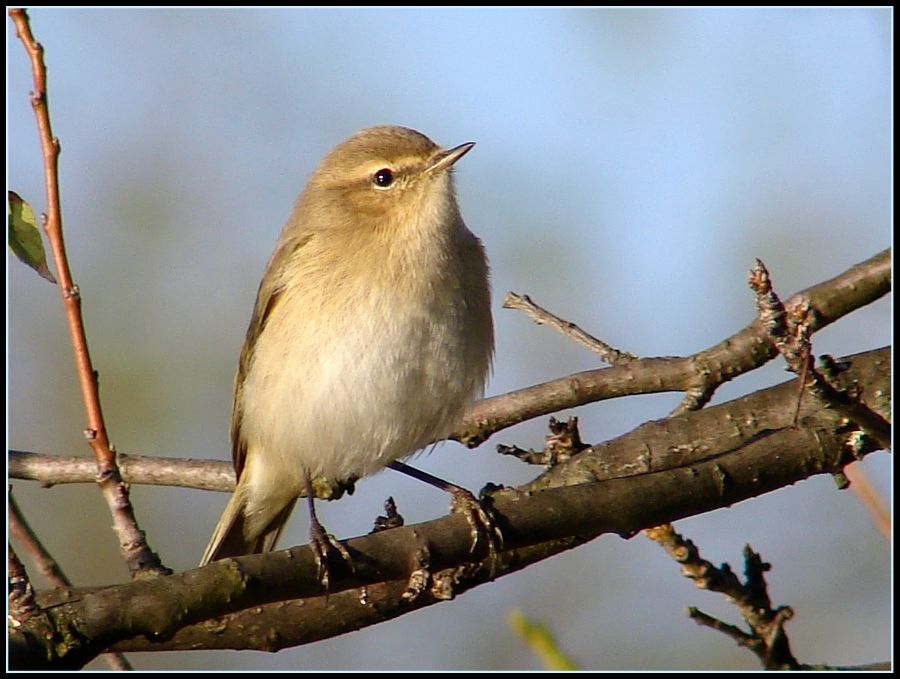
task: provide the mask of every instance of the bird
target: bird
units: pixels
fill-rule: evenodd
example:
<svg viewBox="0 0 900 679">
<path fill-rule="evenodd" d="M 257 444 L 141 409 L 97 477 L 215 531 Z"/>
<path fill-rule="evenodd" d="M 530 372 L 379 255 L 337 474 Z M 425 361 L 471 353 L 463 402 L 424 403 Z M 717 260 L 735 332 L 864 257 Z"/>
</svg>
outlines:
<svg viewBox="0 0 900 679">
<path fill-rule="evenodd" d="M 483 392 L 493 357 L 494 342 L 488 260 L 482 242 L 467 228 L 459 209 L 453 178 L 454 165 L 475 146 L 472 141 L 447 150 L 416 130 L 387 124 L 359 130 L 327 153 L 308 178 L 279 237 L 260 284 L 235 375 L 231 430 L 232 458 L 238 482 L 203 555 L 201 565 L 226 557 L 272 551 L 299 496 L 306 495 L 310 518 L 310 541 L 323 583 L 327 590 L 329 555 L 336 549 L 348 560 L 346 550 L 326 532 L 316 516 L 314 500 L 321 488 L 337 488 L 391 466 L 449 491 L 472 524 L 486 526 L 491 553 L 502 536 L 475 497 L 459 487 L 408 467 L 401 460 L 453 432 L 467 406 Z"/>
</svg>

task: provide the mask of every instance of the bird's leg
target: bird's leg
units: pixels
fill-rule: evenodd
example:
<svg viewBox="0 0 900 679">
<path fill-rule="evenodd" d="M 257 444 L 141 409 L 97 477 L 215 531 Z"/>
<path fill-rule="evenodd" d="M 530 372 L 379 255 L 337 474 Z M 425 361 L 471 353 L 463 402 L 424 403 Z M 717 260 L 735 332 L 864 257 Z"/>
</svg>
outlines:
<svg viewBox="0 0 900 679">
<path fill-rule="evenodd" d="M 398 461 L 394 461 L 386 465 L 390 468 L 422 481 L 451 494 L 453 498 L 450 511 L 463 514 L 471 526 L 472 545 L 470 552 L 474 553 L 479 540 L 484 540 L 487 546 L 489 573 L 492 578 L 494 574 L 499 554 L 503 546 L 503 536 L 491 509 L 487 503 L 479 500 L 468 490 Z"/>
<path fill-rule="evenodd" d="M 353 564 L 349 553 L 345 547 L 323 528 L 317 517 L 314 503 L 315 495 L 309 474 L 305 473 L 305 482 L 310 524 L 310 544 L 317 566 L 317 576 L 326 592 L 329 588 L 330 573 L 328 564 L 329 556 L 336 551 L 353 571 Z"/>
</svg>

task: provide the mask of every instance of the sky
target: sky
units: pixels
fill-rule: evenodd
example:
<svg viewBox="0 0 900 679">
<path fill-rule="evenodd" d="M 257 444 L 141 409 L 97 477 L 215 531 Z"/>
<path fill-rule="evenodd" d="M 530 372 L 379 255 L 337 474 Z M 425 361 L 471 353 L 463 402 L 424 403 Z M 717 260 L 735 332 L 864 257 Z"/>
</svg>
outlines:
<svg viewBox="0 0 900 679">
<path fill-rule="evenodd" d="M 892 216 L 892 9 L 838 9 L 461 9 L 35 9 L 30 11 L 33 31 L 46 50 L 54 131 L 63 144 L 60 165 L 65 231 L 112 442 L 125 454 L 227 459 L 232 377 L 260 275 L 294 199 L 319 158 L 342 139 L 370 124 L 413 126 L 444 146 L 478 143 L 456 167 L 456 186 L 466 224 L 483 239 L 492 265 L 497 351 L 488 396 L 601 365 L 591 353 L 500 304 L 507 290 L 523 294 L 616 347 L 643 356 L 691 354 L 714 344 L 751 322 L 755 310 L 745 277 L 757 256 L 765 262 L 782 297 L 829 278 L 891 245 Z M 693 604 L 736 625 L 738 614 L 712 594 L 699 592 L 649 539 L 608 536 L 447 603 L 354 634 L 278 653 L 133 654 L 139 669 L 539 669 L 540 664 L 509 630 L 506 613 L 517 608 L 547 625 L 584 669 L 755 669 L 753 654 L 687 620 L 682 608 Z M 891 657 L 890 549 L 854 496 L 821 477 L 675 525 L 712 561 L 740 568 L 741 549 L 748 542 L 774 566 L 768 577 L 774 602 L 796 609 L 787 631 L 801 662 L 853 664 Z M 8 444 L 15 449 L 84 456 L 84 417 L 57 291 L 20 263 L 7 262 Z M 16 481 L 13 492 L 49 549 L 78 585 L 126 581 L 100 494 L 88 486 L 43 488 Z M 167 564 L 180 571 L 195 566 L 226 499 L 221 493 L 138 487 L 132 493 L 141 524 Z M 27 95 L 31 88 L 29 65 L 7 22 L 7 183 L 40 211 L 44 209 L 39 148 Z M 493 453 L 495 443 L 541 448 L 546 431 L 544 418 L 505 431 L 474 452 L 447 442 L 415 464 L 475 491 L 486 483 L 523 484 L 540 471 Z M 358 483 L 355 496 L 319 508 L 324 524 L 340 538 L 367 532 L 386 495 L 394 495 L 408 523 L 439 517 L 447 511 L 447 497 L 390 471 Z M 668 413 L 681 397 L 665 394 L 603 402 L 557 415 L 579 415 L 583 440 L 599 443 Z M 814 352 L 843 355 L 891 344 L 891 299 L 885 298 L 814 336 Z M 783 366 L 775 362 L 720 389 L 716 403 L 786 380 Z M 891 458 L 877 452 L 860 465 L 889 502 Z M 306 521 L 297 515 L 282 544 L 306 542 Z"/>
</svg>

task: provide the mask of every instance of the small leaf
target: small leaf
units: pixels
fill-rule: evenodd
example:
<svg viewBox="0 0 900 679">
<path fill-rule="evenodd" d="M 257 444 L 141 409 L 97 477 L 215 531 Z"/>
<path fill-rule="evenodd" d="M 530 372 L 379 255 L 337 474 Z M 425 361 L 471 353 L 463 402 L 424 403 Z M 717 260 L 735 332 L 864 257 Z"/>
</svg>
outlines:
<svg viewBox="0 0 900 679">
<path fill-rule="evenodd" d="M 42 239 L 32 210 L 29 204 L 13 191 L 8 191 L 8 242 L 10 250 L 23 262 L 38 272 L 43 278 L 55 284 L 56 280 L 47 265 Z"/>
<path fill-rule="evenodd" d="M 548 629 L 542 624 L 531 620 L 518 610 L 511 610 L 508 614 L 508 624 L 521 638 L 524 642 L 543 662 L 546 669 L 567 671 L 580 670 L 578 664 L 568 657 Z"/>
</svg>

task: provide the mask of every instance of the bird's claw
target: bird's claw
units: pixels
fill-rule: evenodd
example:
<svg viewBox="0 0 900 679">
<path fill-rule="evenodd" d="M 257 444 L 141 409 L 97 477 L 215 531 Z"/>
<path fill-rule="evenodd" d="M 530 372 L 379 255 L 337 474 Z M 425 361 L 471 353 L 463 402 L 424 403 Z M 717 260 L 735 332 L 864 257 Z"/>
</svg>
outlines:
<svg viewBox="0 0 900 679">
<path fill-rule="evenodd" d="M 310 547 L 313 553 L 317 568 L 317 576 L 325 591 L 329 591 L 330 577 L 329 559 L 336 551 L 353 572 L 354 568 L 353 563 L 349 553 L 342 543 L 326 531 L 322 525 L 316 521 L 310 526 Z"/>
<path fill-rule="evenodd" d="M 469 491 L 460 487 L 455 487 L 450 490 L 453 497 L 451 504 L 451 511 L 463 514 L 471 527 L 472 544 L 469 553 L 474 553 L 482 540 L 486 543 L 489 575 L 493 579 L 498 564 L 499 554 L 503 547 L 503 535 L 494 516 L 489 504 L 489 500 L 482 501 L 477 498 Z"/>
</svg>

